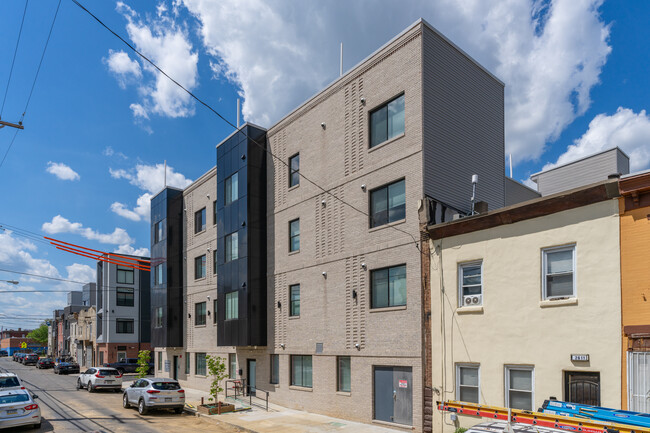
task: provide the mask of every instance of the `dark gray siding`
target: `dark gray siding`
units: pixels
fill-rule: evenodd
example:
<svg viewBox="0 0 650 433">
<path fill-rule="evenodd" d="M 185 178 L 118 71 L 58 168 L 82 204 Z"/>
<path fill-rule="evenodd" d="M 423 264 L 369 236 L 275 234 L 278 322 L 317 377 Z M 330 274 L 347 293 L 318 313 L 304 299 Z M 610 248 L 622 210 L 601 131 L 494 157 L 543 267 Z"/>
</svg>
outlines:
<svg viewBox="0 0 650 433">
<path fill-rule="evenodd" d="M 505 182 L 505 205 L 508 206 L 523 202 L 532 199 L 539 198 L 541 195 L 537 192 L 513 179 L 506 177 Z"/>
<path fill-rule="evenodd" d="M 478 174 L 477 200 L 487 202 L 491 210 L 505 205 L 504 112 L 504 86 L 450 43 L 424 24 L 423 29 L 423 150 L 424 190 L 425 194 L 459 209 L 469 211 L 472 192 L 471 178 L 473 174 Z"/>
</svg>

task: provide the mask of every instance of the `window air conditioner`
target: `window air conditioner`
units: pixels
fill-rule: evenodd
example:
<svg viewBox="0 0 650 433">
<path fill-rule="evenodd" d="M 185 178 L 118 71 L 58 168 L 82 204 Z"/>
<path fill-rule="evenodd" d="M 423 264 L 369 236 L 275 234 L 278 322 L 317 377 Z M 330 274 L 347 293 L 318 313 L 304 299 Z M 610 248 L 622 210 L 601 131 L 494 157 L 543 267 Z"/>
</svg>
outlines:
<svg viewBox="0 0 650 433">
<path fill-rule="evenodd" d="M 467 296 L 463 296 L 463 306 L 475 306 L 482 305 L 482 295 L 465 295 Z"/>
</svg>

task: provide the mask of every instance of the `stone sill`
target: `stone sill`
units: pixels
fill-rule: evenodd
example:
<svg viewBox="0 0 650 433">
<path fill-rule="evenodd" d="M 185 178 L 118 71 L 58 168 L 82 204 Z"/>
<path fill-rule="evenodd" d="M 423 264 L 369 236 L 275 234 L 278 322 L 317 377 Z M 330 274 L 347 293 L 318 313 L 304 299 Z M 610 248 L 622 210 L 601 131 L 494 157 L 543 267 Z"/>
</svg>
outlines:
<svg viewBox="0 0 650 433">
<path fill-rule="evenodd" d="M 289 389 L 294 390 L 308 392 L 313 392 L 313 388 L 304 387 L 291 385 L 290 384 Z"/>
<path fill-rule="evenodd" d="M 461 307 L 456 310 L 457 315 L 458 314 L 483 314 L 484 312 L 483 306 L 479 306 L 475 306 Z"/>
<path fill-rule="evenodd" d="M 578 298 L 571 298 L 567 299 L 547 300 L 540 301 L 539 305 L 542 308 L 554 307 L 572 305 L 577 305 L 578 303 Z"/>
</svg>

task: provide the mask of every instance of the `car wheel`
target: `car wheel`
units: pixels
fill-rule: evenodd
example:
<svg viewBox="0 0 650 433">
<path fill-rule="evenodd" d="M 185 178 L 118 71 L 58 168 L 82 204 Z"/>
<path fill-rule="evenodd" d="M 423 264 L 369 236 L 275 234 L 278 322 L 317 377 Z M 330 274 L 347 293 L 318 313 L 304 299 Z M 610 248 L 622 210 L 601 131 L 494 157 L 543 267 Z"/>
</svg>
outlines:
<svg viewBox="0 0 650 433">
<path fill-rule="evenodd" d="M 147 408 L 143 399 L 142 398 L 139 402 L 138 407 L 138 411 L 140 415 L 145 415 L 147 412 Z"/>
<path fill-rule="evenodd" d="M 88 392 L 93 392 L 94 390 L 94 389 L 91 382 L 89 380 L 87 387 Z"/>
<path fill-rule="evenodd" d="M 123 407 L 126 408 L 130 408 L 130 405 L 128 401 L 128 397 L 126 393 L 124 393 L 123 398 Z"/>
<path fill-rule="evenodd" d="M 76 389 L 79 390 L 82 388 L 81 380 L 79 379 L 78 378 L 76 385 Z"/>
<path fill-rule="evenodd" d="M 34 424 L 34 428 L 36 429 L 40 429 L 42 425 L 42 423 L 40 422 L 36 424 Z"/>
<path fill-rule="evenodd" d="M 174 411 L 177 414 L 182 414 L 184 410 L 184 408 L 175 408 Z"/>
</svg>

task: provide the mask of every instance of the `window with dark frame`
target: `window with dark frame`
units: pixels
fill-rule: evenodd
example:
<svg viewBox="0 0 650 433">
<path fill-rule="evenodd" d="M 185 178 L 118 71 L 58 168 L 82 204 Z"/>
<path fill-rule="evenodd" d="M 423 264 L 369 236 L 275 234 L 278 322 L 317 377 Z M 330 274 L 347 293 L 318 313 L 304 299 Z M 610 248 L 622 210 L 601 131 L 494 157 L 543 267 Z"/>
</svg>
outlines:
<svg viewBox="0 0 650 433">
<path fill-rule="evenodd" d="M 189 352 L 186 352 L 185 355 L 186 360 L 185 365 L 185 374 L 188 375 L 190 374 L 190 369 L 191 363 L 190 356 Z"/>
<path fill-rule="evenodd" d="M 370 191 L 370 228 L 376 227 L 405 219 L 405 180 L 403 179 Z"/>
<path fill-rule="evenodd" d="M 289 315 L 293 317 L 300 316 L 300 284 L 296 284 L 289 287 L 290 295 L 290 310 Z"/>
<path fill-rule="evenodd" d="M 116 292 L 116 306 L 134 306 L 134 287 L 117 287 Z"/>
<path fill-rule="evenodd" d="M 405 128 L 404 97 L 404 93 L 385 104 L 373 110 L 370 114 L 370 148 L 371 148 L 400 135 L 404 133 Z"/>
<path fill-rule="evenodd" d="M 202 208 L 202 209 L 196 212 L 195 215 L 195 234 L 199 233 L 205 230 L 206 228 L 206 208 Z"/>
<path fill-rule="evenodd" d="M 154 224 L 154 244 L 156 244 L 160 242 L 160 241 L 164 239 L 164 224 L 165 220 L 164 219 Z"/>
<path fill-rule="evenodd" d="M 225 261 L 228 262 L 238 259 L 238 232 L 233 232 L 225 237 L 225 247 L 226 249 L 225 254 Z"/>
<path fill-rule="evenodd" d="M 291 355 L 291 385 L 309 388 L 312 388 L 312 356 L 308 355 Z"/>
<path fill-rule="evenodd" d="M 236 379 L 237 373 L 237 371 L 236 354 L 232 353 L 230 353 L 229 355 L 228 353 L 229 369 L 229 378 L 232 379 Z"/>
<path fill-rule="evenodd" d="M 401 306 L 406 306 L 406 264 L 396 266 L 378 269 L 371 271 L 371 308 L 379 308 Z"/>
<path fill-rule="evenodd" d="M 204 376 L 206 375 L 206 353 L 196 353 L 195 356 L 195 375 L 199 375 Z"/>
<path fill-rule="evenodd" d="M 289 158 L 289 188 L 294 186 L 299 185 L 300 181 L 299 168 L 300 170 L 300 158 L 299 153 Z"/>
<path fill-rule="evenodd" d="M 234 174 L 226 179 L 224 183 L 225 187 L 225 205 L 229 205 L 238 199 L 238 173 L 234 173 Z"/>
<path fill-rule="evenodd" d="M 127 334 L 133 334 L 134 332 L 134 320 L 132 319 L 116 319 L 116 333 Z"/>
<path fill-rule="evenodd" d="M 226 293 L 225 298 L 226 309 L 225 320 L 230 320 L 238 318 L 238 291 L 233 291 L 235 292 Z"/>
<path fill-rule="evenodd" d="M 213 324 L 216 324 L 217 322 L 217 299 L 214 299 L 213 304 Z"/>
<path fill-rule="evenodd" d="M 157 307 L 155 311 L 154 326 L 158 328 L 159 328 L 163 326 L 163 307 Z"/>
<path fill-rule="evenodd" d="M 195 260 L 195 280 L 198 279 L 205 278 L 206 276 L 206 255 L 201 255 L 203 256 L 196 257 Z"/>
<path fill-rule="evenodd" d="M 271 368 L 270 383 L 273 384 L 279 384 L 279 355 L 277 354 L 271 354 Z"/>
<path fill-rule="evenodd" d="M 213 225 L 216 225 L 217 223 L 217 200 L 213 201 Z"/>
<path fill-rule="evenodd" d="M 351 392 L 351 358 L 348 356 L 338 356 L 337 359 L 337 391 L 344 392 Z"/>
<path fill-rule="evenodd" d="M 195 303 L 195 326 L 207 325 L 206 324 L 206 302 L 202 302 L 198 303 Z"/>
<path fill-rule="evenodd" d="M 117 283 L 122 284 L 134 284 L 134 269 L 132 268 L 125 267 L 118 265 L 117 268 Z"/>
<path fill-rule="evenodd" d="M 300 219 L 296 219 L 289 222 L 289 252 L 294 252 L 300 250 Z"/>
<path fill-rule="evenodd" d="M 159 264 L 154 266 L 154 285 L 158 285 L 163 283 L 163 264 Z"/>
<path fill-rule="evenodd" d="M 162 352 L 158 352 L 158 370 L 161 371 L 162 371 Z"/>
<path fill-rule="evenodd" d="M 213 274 L 216 275 L 217 273 L 217 251 L 216 247 L 213 251 Z"/>
</svg>

